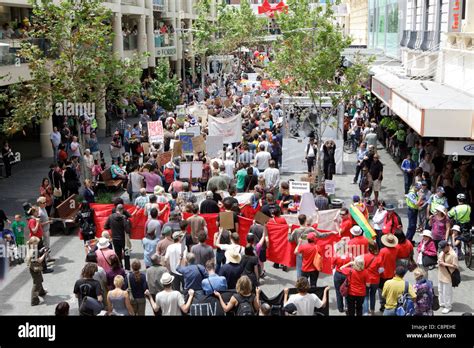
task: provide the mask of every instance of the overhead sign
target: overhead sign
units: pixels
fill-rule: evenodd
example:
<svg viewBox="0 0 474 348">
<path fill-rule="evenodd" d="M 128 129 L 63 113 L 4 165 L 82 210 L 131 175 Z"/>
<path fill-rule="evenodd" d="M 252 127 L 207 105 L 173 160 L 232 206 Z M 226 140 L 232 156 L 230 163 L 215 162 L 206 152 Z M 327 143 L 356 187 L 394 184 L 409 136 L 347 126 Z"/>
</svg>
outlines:
<svg viewBox="0 0 474 348">
<path fill-rule="evenodd" d="M 444 143 L 444 154 L 454 156 L 453 160 L 457 160 L 458 155 L 459 156 L 474 156 L 474 142 L 473 140 L 469 141 L 461 141 L 445 140 Z"/>
<path fill-rule="evenodd" d="M 376 96 L 382 100 L 389 106 L 391 106 L 391 89 L 373 77 L 372 80 L 372 91 Z"/>
<path fill-rule="evenodd" d="M 310 192 L 310 184 L 309 182 L 297 181 L 290 181 L 289 184 L 289 191 L 290 195 L 300 195 L 300 196 L 307 192 Z"/>
</svg>

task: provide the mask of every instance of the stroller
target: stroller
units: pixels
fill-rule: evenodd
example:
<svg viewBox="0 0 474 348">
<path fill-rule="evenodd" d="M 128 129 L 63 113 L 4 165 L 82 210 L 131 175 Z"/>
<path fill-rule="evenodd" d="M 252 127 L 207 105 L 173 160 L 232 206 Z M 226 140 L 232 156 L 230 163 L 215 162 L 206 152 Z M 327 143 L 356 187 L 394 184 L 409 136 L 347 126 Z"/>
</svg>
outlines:
<svg viewBox="0 0 474 348">
<path fill-rule="evenodd" d="M 21 257 L 16 243 L 16 239 L 14 234 L 11 230 L 5 229 L 4 230 L 0 232 L 0 238 L 3 239 L 6 245 L 7 249 L 7 258 L 9 259 L 9 263 L 10 267 L 16 264 L 21 264 L 25 261 Z"/>
</svg>

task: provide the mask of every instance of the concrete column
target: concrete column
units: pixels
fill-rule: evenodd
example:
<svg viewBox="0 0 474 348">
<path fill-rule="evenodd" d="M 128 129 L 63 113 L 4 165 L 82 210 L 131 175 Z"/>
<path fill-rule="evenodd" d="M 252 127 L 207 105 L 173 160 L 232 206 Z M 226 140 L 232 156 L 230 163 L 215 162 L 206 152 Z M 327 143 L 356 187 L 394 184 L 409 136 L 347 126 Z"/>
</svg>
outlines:
<svg viewBox="0 0 474 348">
<path fill-rule="evenodd" d="M 47 119 L 43 121 L 40 125 L 40 139 L 41 153 L 41 157 L 46 158 L 52 158 L 53 156 L 53 152 L 50 137 L 51 132 L 53 131 L 52 118 Z"/>
<path fill-rule="evenodd" d="M 147 44 L 147 46 L 149 54 L 148 61 L 148 66 L 151 67 L 155 67 L 156 65 L 155 48 L 154 33 L 154 29 L 153 18 L 152 16 L 147 16 L 146 21 Z"/>
<path fill-rule="evenodd" d="M 193 32 L 190 31 L 188 37 L 188 42 L 190 43 L 188 49 L 189 49 L 191 54 L 190 56 L 191 72 L 193 82 L 196 78 L 195 63 L 195 55 L 192 49 L 193 47 Z M 188 27 L 191 28 L 192 28 L 192 18 L 191 20 L 190 18 Z"/>
<path fill-rule="evenodd" d="M 99 137 L 105 137 L 106 124 L 106 120 L 105 116 L 106 110 L 105 98 L 101 98 L 101 100 L 97 103 L 96 108 L 96 118 L 98 126 L 97 135 Z"/>
<path fill-rule="evenodd" d="M 114 35 L 113 46 L 113 51 L 121 58 L 125 57 L 124 56 L 123 40 L 122 27 L 122 14 L 120 13 L 116 13 L 114 14 L 113 23 L 113 29 L 115 36 Z"/>
<path fill-rule="evenodd" d="M 138 26 L 138 31 L 137 40 L 138 52 L 140 55 L 144 54 L 147 50 L 147 45 L 146 24 L 146 16 L 141 14 L 139 19 Z M 142 62 L 141 67 L 144 69 L 148 68 L 148 63 L 147 59 L 143 59 Z"/>
<path fill-rule="evenodd" d="M 181 30 L 181 12 L 178 12 L 178 16 L 175 19 L 176 22 L 175 27 L 176 35 L 175 39 L 177 56 L 176 67 L 176 76 L 181 77 L 182 77 L 182 61 L 183 53 L 182 51 L 183 47 L 182 36 L 183 32 Z M 178 6 L 179 9 L 180 7 L 180 2 L 177 2 Z"/>
</svg>

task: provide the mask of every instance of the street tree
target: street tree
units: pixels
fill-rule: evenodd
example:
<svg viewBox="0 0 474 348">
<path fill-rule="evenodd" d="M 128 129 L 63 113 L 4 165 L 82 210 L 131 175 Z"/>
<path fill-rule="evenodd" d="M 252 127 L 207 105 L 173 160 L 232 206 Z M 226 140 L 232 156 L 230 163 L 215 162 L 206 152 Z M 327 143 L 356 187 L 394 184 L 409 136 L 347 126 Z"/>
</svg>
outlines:
<svg viewBox="0 0 474 348">
<path fill-rule="evenodd" d="M 321 148 L 322 136 L 327 127 L 336 128 L 340 125 L 337 118 L 339 108 L 352 97 L 364 92 L 362 84 L 368 77 L 368 68 L 371 58 L 365 61 L 358 55 L 352 65 L 343 67 L 343 51 L 351 45 L 351 38 L 344 36 L 342 30 L 337 24 L 333 7 L 328 1 L 325 6 L 320 5 L 310 6 L 309 0 L 287 0 L 288 10 L 276 15 L 276 21 L 282 33 L 274 43 L 271 61 L 265 70 L 271 77 L 280 81 L 282 90 L 291 98 L 297 94 L 306 96 L 310 99 L 312 106 L 312 112 L 308 113 L 306 122 L 311 128 L 319 148 Z M 320 151 L 317 152 L 317 177 L 320 185 L 322 176 L 322 164 Z"/>
<path fill-rule="evenodd" d="M 169 111 L 173 111 L 179 103 L 179 82 L 178 77 L 174 76 L 170 79 L 170 70 L 169 63 L 167 59 L 160 59 L 155 69 L 155 73 L 156 77 L 150 82 L 149 94 L 149 98 L 154 101 L 157 101 L 165 110 Z"/>
<path fill-rule="evenodd" d="M 117 102 L 140 92 L 141 59 L 146 57 L 135 56 L 130 59 L 122 59 L 114 54 L 112 49 L 113 35 L 111 22 L 112 14 L 110 10 L 104 7 L 101 0 L 77 1 L 30 0 L 33 7 L 32 27 L 28 34 L 32 39 L 22 44 L 18 53 L 20 58 L 28 63 L 31 79 L 10 86 L 6 93 L 10 112 L 10 116 L 5 119 L 2 128 L 3 132 L 10 135 L 15 133 L 34 122 L 38 123 L 50 121 L 55 104 L 66 101 L 70 103 L 89 103 L 93 105 L 104 105 L 108 101 Z M 104 108 L 99 107 L 95 112 L 100 127 L 105 127 Z M 74 115 L 77 130 L 80 136 L 78 117 L 82 115 Z"/>
</svg>

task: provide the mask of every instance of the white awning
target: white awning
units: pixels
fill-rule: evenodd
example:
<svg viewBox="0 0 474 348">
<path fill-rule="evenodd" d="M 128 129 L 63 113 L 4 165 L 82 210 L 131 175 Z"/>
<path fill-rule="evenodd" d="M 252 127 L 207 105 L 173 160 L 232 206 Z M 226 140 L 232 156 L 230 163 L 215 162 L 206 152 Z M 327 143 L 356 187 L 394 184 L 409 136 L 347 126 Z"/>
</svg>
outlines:
<svg viewBox="0 0 474 348">
<path fill-rule="evenodd" d="M 422 136 L 431 137 L 462 138 L 474 138 L 474 97 L 463 92 L 433 81 L 429 81 L 401 79 L 393 74 L 382 69 L 378 69 L 373 79 L 372 92 L 382 99 L 392 110 L 396 114 L 413 129 Z"/>
</svg>

